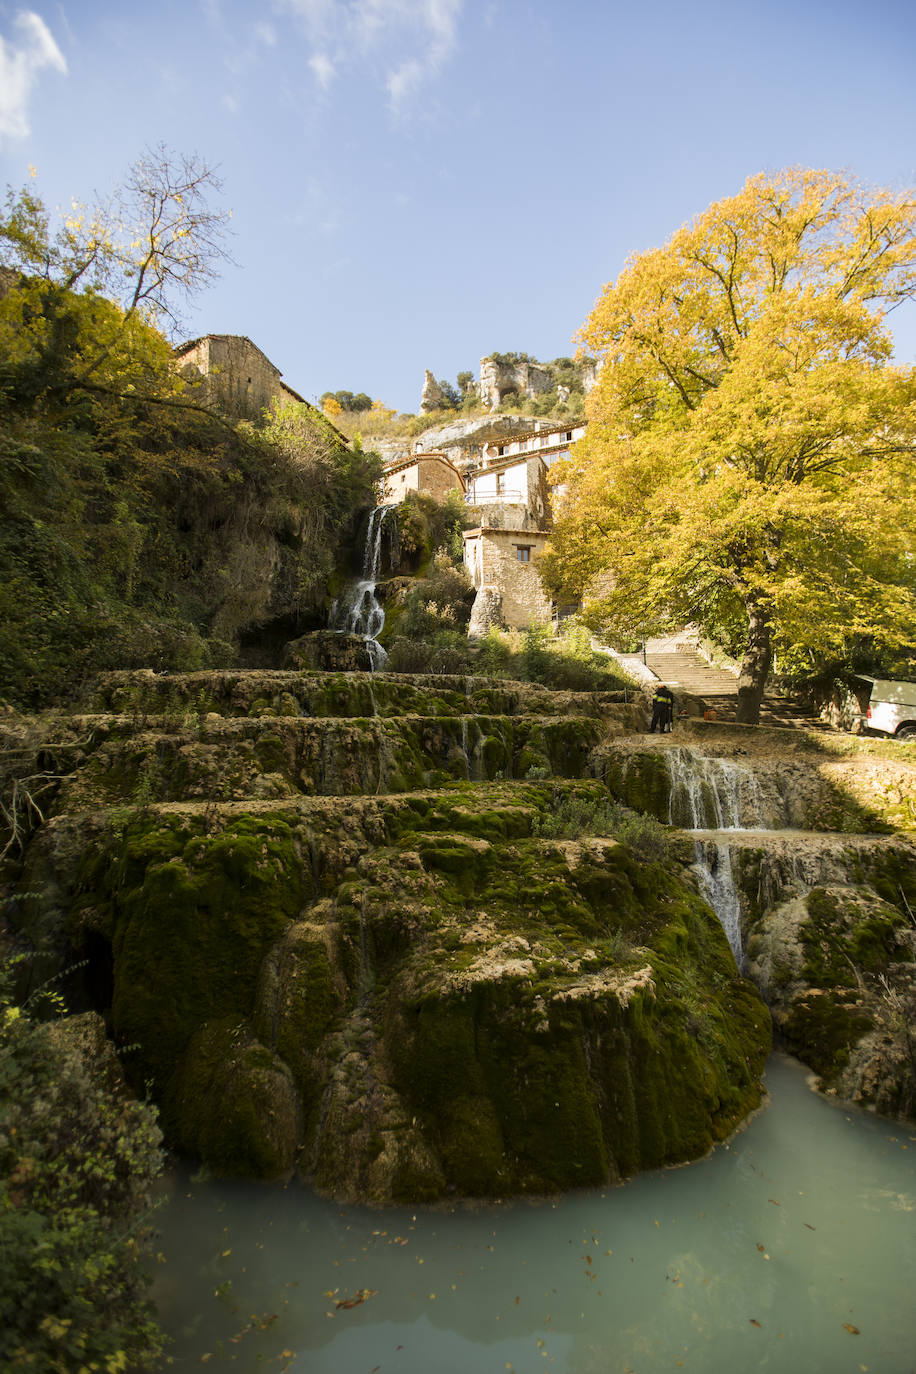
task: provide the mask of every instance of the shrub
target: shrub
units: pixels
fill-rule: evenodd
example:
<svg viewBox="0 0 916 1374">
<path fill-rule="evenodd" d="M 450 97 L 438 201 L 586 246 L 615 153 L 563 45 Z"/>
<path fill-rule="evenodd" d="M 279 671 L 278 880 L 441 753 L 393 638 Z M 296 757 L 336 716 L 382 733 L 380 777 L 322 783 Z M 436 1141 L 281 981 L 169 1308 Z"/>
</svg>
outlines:
<svg viewBox="0 0 916 1374">
<path fill-rule="evenodd" d="M 0 982 L 0 1213 L 4 1240 L 0 1250 L 0 1361 L 4 1370 L 59 1374 L 80 1370 L 119 1374 L 124 1368 L 145 1369 L 155 1362 L 164 1344 L 147 1293 L 149 1188 L 161 1169 L 160 1135 L 152 1107 L 129 1099 L 118 1087 L 100 1049 L 105 1043 L 101 1022 L 93 1015 L 44 1024 L 11 1003 L 12 966 L 7 960 Z"/>
</svg>

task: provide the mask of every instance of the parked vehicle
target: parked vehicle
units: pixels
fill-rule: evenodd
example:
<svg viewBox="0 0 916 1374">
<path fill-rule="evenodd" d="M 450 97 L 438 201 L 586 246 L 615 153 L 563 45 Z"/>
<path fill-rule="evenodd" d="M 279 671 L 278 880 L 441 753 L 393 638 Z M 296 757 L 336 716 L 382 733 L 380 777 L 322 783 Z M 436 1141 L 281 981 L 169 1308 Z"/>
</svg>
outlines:
<svg viewBox="0 0 916 1374">
<path fill-rule="evenodd" d="M 863 675 L 863 680 L 871 682 L 871 693 L 866 713 L 861 717 L 863 729 L 899 739 L 916 738 L 916 682 L 882 680 Z"/>
</svg>

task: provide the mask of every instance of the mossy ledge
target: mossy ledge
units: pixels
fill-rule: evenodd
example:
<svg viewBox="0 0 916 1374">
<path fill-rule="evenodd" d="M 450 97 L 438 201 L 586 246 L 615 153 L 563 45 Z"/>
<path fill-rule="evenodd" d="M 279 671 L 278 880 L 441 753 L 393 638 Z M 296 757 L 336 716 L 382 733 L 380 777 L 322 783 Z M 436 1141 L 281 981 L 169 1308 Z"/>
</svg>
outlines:
<svg viewBox="0 0 916 1374">
<path fill-rule="evenodd" d="M 608 797 L 601 782 L 547 779 L 530 782 L 455 783 L 450 788 L 365 798 L 301 797 L 260 802 L 153 805 L 60 815 L 33 839 L 23 885 L 42 895 L 23 904 L 23 929 L 56 931 L 64 956 L 83 955 L 111 969 L 107 1013 L 115 1042 L 132 1046 L 124 1064 L 137 1087 L 151 1086 L 170 1142 L 220 1173 L 272 1178 L 297 1168 L 328 1196 L 378 1202 L 547 1192 L 617 1180 L 638 1170 L 695 1158 L 729 1134 L 760 1101 L 760 1076 L 770 1041 L 769 1013 L 753 987 L 739 976 L 721 927 L 674 862 L 650 861 L 607 835 L 568 840 L 544 838 L 545 820 L 561 806 L 598 816 Z"/>
<path fill-rule="evenodd" d="M 824 1090 L 899 1116 L 913 1116 L 916 1080 L 912 1017 L 916 994 L 916 850 L 899 831 L 916 772 L 907 748 L 796 731 L 681 726 L 675 736 L 639 738 L 648 718 L 634 693 L 552 692 L 538 685 L 477 677 L 231 669 L 192 674 L 117 673 L 104 676 L 82 708 L 0 721 L 0 740 L 10 779 L 40 772 L 55 778 L 20 862 L 7 866 L 7 916 L 18 940 L 38 952 L 30 965 L 34 983 L 68 967 L 74 1009 L 101 1011 L 137 1088 L 155 1093 L 170 1143 L 222 1173 L 277 1178 L 298 1167 L 323 1193 L 382 1201 L 561 1190 L 700 1155 L 755 1107 L 769 1034 L 768 1003 L 781 1041 L 813 1067 Z M 669 824 L 775 826 L 771 831 L 725 832 L 740 893 L 746 982 L 694 882 L 695 845 Z"/>
</svg>

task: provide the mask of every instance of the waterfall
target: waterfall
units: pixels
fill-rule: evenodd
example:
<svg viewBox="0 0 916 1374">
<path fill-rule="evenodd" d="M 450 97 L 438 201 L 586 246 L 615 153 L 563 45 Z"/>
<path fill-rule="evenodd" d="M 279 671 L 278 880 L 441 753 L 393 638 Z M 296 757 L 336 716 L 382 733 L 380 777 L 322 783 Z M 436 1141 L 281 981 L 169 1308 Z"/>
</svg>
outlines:
<svg viewBox="0 0 916 1374">
<path fill-rule="evenodd" d="M 731 760 L 701 756 L 685 746 L 665 750 L 665 760 L 670 780 L 669 805 L 669 823 L 684 829 L 739 829 L 772 828 L 768 822 L 771 816 L 778 824 L 783 819 L 779 802 L 766 797 L 757 776 L 747 767 Z"/>
<path fill-rule="evenodd" d="M 782 821 L 780 799 L 766 796 L 759 780 L 752 770 L 731 760 L 702 756 L 685 747 L 675 747 L 664 752 L 670 780 L 669 823 L 687 831 L 724 831 L 742 829 L 772 828 L 768 820 Z M 733 873 L 731 851 L 728 844 L 706 838 L 694 840 L 694 867 L 702 893 L 722 924 L 739 967 L 743 959 L 740 900 Z"/>
<path fill-rule="evenodd" d="M 362 575 L 336 599 L 331 608 L 328 627 L 338 632 L 364 637 L 373 672 L 383 668 L 387 660 L 387 654 L 378 641 L 385 619 L 385 613 L 374 593 L 378 579 L 383 531 L 389 516 L 393 516 L 393 528 L 389 537 L 393 540 L 397 537 L 396 504 L 387 504 L 375 508 L 370 515 L 363 554 Z"/>
<path fill-rule="evenodd" d="M 695 840 L 694 869 L 698 877 L 702 894 L 717 916 L 725 932 L 739 968 L 743 959 L 740 900 L 732 869 L 732 857 L 729 845 Z"/>
</svg>

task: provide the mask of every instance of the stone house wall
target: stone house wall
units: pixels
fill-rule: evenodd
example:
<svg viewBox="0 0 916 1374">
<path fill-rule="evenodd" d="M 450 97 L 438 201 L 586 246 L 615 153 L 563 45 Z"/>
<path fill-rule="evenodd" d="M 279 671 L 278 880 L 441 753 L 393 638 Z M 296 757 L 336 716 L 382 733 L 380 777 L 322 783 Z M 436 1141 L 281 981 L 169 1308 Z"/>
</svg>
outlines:
<svg viewBox="0 0 916 1374">
<path fill-rule="evenodd" d="M 546 478 L 546 466 L 540 454 L 530 454 L 494 463 L 468 478 L 468 504 L 481 506 L 488 513 L 484 523 L 505 525 L 505 519 L 499 518 L 500 507 L 514 512 L 521 506 L 525 512 L 522 522 L 524 528 L 543 528 L 549 519 L 549 496 Z"/>
<path fill-rule="evenodd" d="M 409 491 L 423 492 L 442 502 L 452 489 L 464 493 L 464 483 L 459 473 L 443 454 L 420 454 L 414 456 L 411 460 L 390 466 L 384 476 L 383 503 L 401 502 Z"/>
<path fill-rule="evenodd" d="M 501 594 L 501 617 L 509 628 L 524 629 L 532 622 L 550 624 L 552 619 L 552 601 L 545 595 L 534 561 L 549 541 L 547 532 L 528 529 L 481 527 L 464 532 L 464 561 L 475 587 L 493 587 Z M 518 549 L 528 550 L 527 561 L 521 561 Z"/>
<path fill-rule="evenodd" d="M 200 386 L 208 404 L 213 404 L 230 417 L 256 419 L 273 399 L 299 398 L 282 382 L 280 370 L 245 336 L 209 335 L 192 341 L 176 350 L 177 363 L 182 376 Z"/>
</svg>

